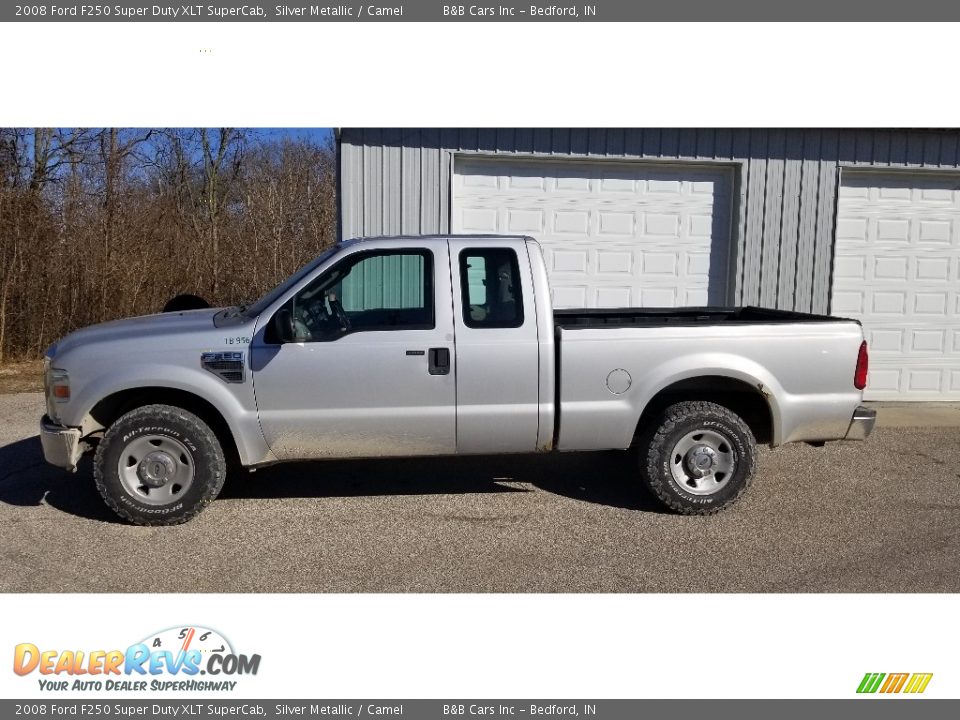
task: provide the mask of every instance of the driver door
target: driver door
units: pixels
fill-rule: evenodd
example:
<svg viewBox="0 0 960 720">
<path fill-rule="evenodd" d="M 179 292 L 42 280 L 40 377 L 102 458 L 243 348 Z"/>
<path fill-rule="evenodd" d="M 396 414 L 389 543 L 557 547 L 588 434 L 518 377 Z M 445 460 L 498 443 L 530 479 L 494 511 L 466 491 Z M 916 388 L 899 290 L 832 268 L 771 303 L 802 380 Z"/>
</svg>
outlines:
<svg viewBox="0 0 960 720">
<path fill-rule="evenodd" d="M 272 452 L 281 460 L 333 457 L 364 457 L 449 454 L 456 452 L 455 360 L 448 252 L 445 243 L 425 241 L 423 248 L 372 247 L 366 242 L 312 279 L 259 324 L 251 348 L 254 387 L 261 427 Z M 290 312 L 294 342 L 280 343 L 272 338 L 271 327 L 278 312 Z"/>
</svg>

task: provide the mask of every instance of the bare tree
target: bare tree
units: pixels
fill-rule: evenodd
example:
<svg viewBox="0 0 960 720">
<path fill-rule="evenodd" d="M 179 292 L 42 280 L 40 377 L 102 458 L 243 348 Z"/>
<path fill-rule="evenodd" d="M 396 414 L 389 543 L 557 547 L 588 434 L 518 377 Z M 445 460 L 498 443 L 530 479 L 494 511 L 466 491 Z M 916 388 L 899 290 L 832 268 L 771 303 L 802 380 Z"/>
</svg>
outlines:
<svg viewBox="0 0 960 720">
<path fill-rule="evenodd" d="M 103 178 L 103 210 L 101 223 L 103 238 L 103 276 L 101 284 L 101 312 L 105 311 L 107 299 L 107 288 L 114 274 L 113 253 L 118 203 L 121 195 L 123 176 L 126 162 L 134 156 L 137 148 L 149 141 L 153 134 L 153 130 L 133 131 L 124 132 L 116 128 L 107 128 L 98 132 L 99 148 L 99 160 Z"/>
<path fill-rule="evenodd" d="M 335 239 L 335 171 L 333 147 L 302 140 L 272 141 L 260 133 L 229 128 L 170 130 L 148 129 L 42 129 L 0 128 L 0 361 L 38 355 L 49 342 L 80 326 L 125 315 L 157 312 L 174 293 L 190 292 L 203 295 L 217 305 L 249 300 L 265 291 Z"/>
</svg>

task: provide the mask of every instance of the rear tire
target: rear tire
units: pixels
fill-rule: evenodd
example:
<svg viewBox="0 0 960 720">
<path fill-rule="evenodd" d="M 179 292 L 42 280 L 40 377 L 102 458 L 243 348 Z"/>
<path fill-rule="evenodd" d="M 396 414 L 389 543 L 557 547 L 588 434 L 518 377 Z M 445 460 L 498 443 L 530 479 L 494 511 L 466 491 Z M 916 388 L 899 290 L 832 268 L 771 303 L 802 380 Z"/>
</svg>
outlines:
<svg viewBox="0 0 960 720">
<path fill-rule="evenodd" d="M 128 412 L 111 425 L 97 449 L 94 465 L 96 486 L 107 505 L 122 518 L 137 525 L 156 526 L 184 523 L 202 511 L 221 491 L 226 475 L 226 463 L 223 451 L 213 431 L 196 415 L 177 407 L 162 405 L 149 405 Z"/>
<path fill-rule="evenodd" d="M 676 512 L 688 515 L 710 515 L 730 506 L 741 497 L 751 482 L 755 468 L 755 439 L 750 429 L 740 417 L 728 409 L 715 403 L 696 401 L 677 403 L 666 408 L 642 436 L 639 445 L 641 473 L 650 490 L 665 505 Z"/>
</svg>

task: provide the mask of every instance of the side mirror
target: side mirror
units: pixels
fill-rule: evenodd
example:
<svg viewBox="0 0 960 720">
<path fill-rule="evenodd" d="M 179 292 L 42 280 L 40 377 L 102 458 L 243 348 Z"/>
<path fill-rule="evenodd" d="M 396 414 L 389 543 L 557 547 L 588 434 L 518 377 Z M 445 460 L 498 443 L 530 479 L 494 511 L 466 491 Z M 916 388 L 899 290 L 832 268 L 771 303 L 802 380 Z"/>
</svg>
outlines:
<svg viewBox="0 0 960 720">
<path fill-rule="evenodd" d="M 287 308 L 282 308 L 274 315 L 273 322 L 274 330 L 276 338 L 280 344 L 294 342 L 296 331 L 295 325 L 291 311 Z"/>
</svg>

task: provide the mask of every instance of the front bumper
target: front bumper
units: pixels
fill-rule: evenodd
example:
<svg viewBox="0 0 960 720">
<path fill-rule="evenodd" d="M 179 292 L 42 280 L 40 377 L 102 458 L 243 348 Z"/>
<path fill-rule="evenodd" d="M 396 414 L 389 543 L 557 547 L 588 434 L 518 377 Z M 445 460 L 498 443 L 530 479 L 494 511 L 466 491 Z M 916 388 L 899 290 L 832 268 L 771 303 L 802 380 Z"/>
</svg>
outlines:
<svg viewBox="0 0 960 720">
<path fill-rule="evenodd" d="M 81 442 L 81 433 L 79 429 L 61 426 L 53 421 L 45 414 L 40 422 L 40 434 L 44 457 L 47 462 L 53 465 L 64 468 L 72 472 L 76 471 L 78 463 L 86 448 Z"/>
<path fill-rule="evenodd" d="M 844 439 L 849 440 L 864 440 L 871 434 L 876 422 L 876 411 L 859 405 L 855 411 Z"/>
</svg>

